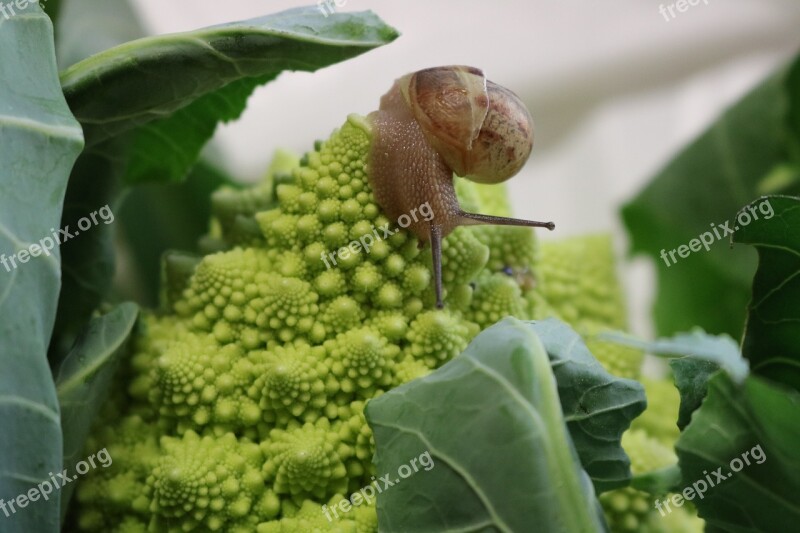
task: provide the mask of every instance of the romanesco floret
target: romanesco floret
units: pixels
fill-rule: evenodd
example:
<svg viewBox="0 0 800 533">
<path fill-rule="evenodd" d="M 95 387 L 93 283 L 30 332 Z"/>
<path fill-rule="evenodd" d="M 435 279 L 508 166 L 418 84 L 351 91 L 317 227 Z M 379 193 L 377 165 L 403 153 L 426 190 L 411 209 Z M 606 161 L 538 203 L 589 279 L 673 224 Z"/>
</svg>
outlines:
<svg viewBox="0 0 800 533">
<path fill-rule="evenodd" d="M 152 418 L 154 407 L 147 401 L 154 386 L 153 382 L 155 363 L 167 347 L 173 343 L 181 341 L 195 335 L 189 329 L 188 324 L 174 316 L 158 318 L 152 315 L 143 315 L 137 325 L 137 331 L 133 338 L 129 363 L 120 378 L 127 386 L 112 389 L 112 397 L 106 412 L 114 405 L 119 404 L 121 411 L 124 406 L 134 413 L 138 414 L 145 418 Z M 125 392 L 135 401 L 131 403 L 126 401 Z M 120 417 L 121 412 L 115 414 Z"/>
<path fill-rule="evenodd" d="M 474 228 L 476 238 L 488 247 L 490 254 L 487 267 L 491 272 L 503 272 L 518 277 L 526 288 L 532 288 L 535 283 L 532 270 L 537 263 L 539 251 L 536 242 L 533 237 L 533 231 L 529 228 L 502 226 L 498 227 L 481 226 Z"/>
<path fill-rule="evenodd" d="M 320 320 L 326 328 L 326 333 L 335 334 L 344 332 L 361 324 L 364 318 L 364 314 L 361 309 L 360 304 L 352 297 L 343 295 L 325 304 L 323 308 Z"/>
<path fill-rule="evenodd" d="M 640 380 L 644 386 L 647 399 L 647 409 L 631 423 L 631 429 L 641 429 L 667 446 L 672 447 L 681 433 L 676 422 L 678 420 L 680 403 L 680 395 L 671 378 L 661 379 L 653 379 L 644 377 Z"/>
<path fill-rule="evenodd" d="M 355 401 L 345 407 L 340 408 L 339 417 L 342 421 L 339 427 L 339 436 L 340 442 L 349 446 L 349 451 L 344 454 L 350 459 L 346 462 L 348 473 L 351 479 L 364 479 L 368 476 L 375 476 L 375 468 L 371 461 L 375 444 L 371 430 L 367 424 L 364 412 L 365 402 Z M 354 491 L 360 488 L 357 484 L 351 483 L 349 490 Z"/>
<path fill-rule="evenodd" d="M 395 360 L 400 352 L 399 346 L 391 343 L 376 331 L 367 327 L 348 331 L 325 343 L 330 361 L 330 370 L 338 380 L 341 392 L 352 397 L 370 398 L 379 390 L 387 388 L 392 381 Z"/>
<path fill-rule="evenodd" d="M 113 533 L 147 533 L 147 524 L 135 518 L 131 517 L 126 517 L 113 531 Z"/>
<path fill-rule="evenodd" d="M 396 342 L 404 338 L 408 330 L 408 321 L 406 317 L 403 313 L 396 311 L 378 311 L 373 313 L 371 318 L 367 324 L 391 341 Z"/>
<path fill-rule="evenodd" d="M 462 352 L 466 346 L 470 337 L 477 333 L 477 327 L 468 325 L 451 313 L 446 311 L 428 311 L 420 315 L 411 323 L 407 337 L 411 345 L 406 349 L 406 353 L 414 358 L 423 362 L 430 368 L 436 368 L 448 360 Z"/>
<path fill-rule="evenodd" d="M 255 245 L 263 239 L 258 226 L 252 216 L 256 213 L 269 208 L 274 203 L 271 183 L 265 183 L 256 186 L 241 190 L 230 187 L 224 187 L 214 192 L 211 199 L 216 218 L 216 223 L 213 231 L 214 235 L 207 238 L 203 244 L 205 249 L 210 252 L 225 247 L 225 243 L 231 243 L 236 245 L 247 246 Z"/>
<path fill-rule="evenodd" d="M 293 424 L 286 429 L 273 429 L 269 434 L 269 438 L 260 444 L 266 458 L 263 467 L 263 472 L 267 481 L 271 483 L 276 493 L 291 498 L 297 505 L 301 505 L 305 499 L 324 501 L 333 495 L 346 492 L 348 485 L 347 470 L 345 464 L 350 448 L 341 444 L 338 433 L 331 426 L 328 420 L 323 418 L 314 423 L 307 423 L 301 426 Z"/>
<path fill-rule="evenodd" d="M 594 356 L 603 364 L 607 371 L 616 376 L 631 379 L 639 379 L 641 375 L 641 368 L 645 354 L 639 349 L 622 345 L 618 343 L 603 339 L 602 334 L 614 331 L 607 326 L 590 320 L 584 320 L 574 327 L 582 336 L 587 347 Z"/>
<path fill-rule="evenodd" d="M 613 532 L 641 532 L 651 513 L 655 511 L 654 503 L 655 498 L 646 493 L 629 487 L 603 493 L 600 497 L 609 524 Z M 666 467 L 676 462 L 677 458 L 671 448 L 663 445 L 642 431 L 630 430 L 623 434 L 622 444 L 631 459 L 631 470 L 634 475 L 644 473 Z"/>
<path fill-rule="evenodd" d="M 494 273 L 486 276 L 474 291 L 468 316 L 483 329 L 497 322 L 507 316 L 524 316 L 525 312 L 520 286 L 514 279 L 504 273 Z"/>
<path fill-rule="evenodd" d="M 243 390 L 255 376 L 252 365 L 248 364 L 241 349 L 236 345 L 218 346 L 211 336 L 190 335 L 180 343 L 172 343 L 156 361 L 151 371 L 153 386 L 150 391 L 150 402 L 158 411 L 162 424 L 169 426 L 174 425 L 179 434 L 190 428 L 201 428 L 211 424 L 236 428 L 253 425 L 260 420 L 260 411 L 257 404 L 243 394 Z"/>
<path fill-rule="evenodd" d="M 628 327 L 622 290 L 617 276 L 613 250 L 610 236 L 600 234 L 542 243 L 540 261 L 536 263 L 536 282 L 533 289 L 525 293 L 533 315 L 537 319 L 554 316 L 568 322 L 584 339 L 593 355 L 613 374 L 628 378 L 639 377 L 644 354 L 638 350 L 603 341 L 597 336 L 608 331 L 623 331 Z"/>
<path fill-rule="evenodd" d="M 160 458 L 148 477 L 145 494 L 151 502 L 150 509 L 153 517 L 150 527 L 156 531 L 178 532 L 196 530 L 243 532 L 253 530 L 258 523 L 277 516 L 280 506 L 279 500 L 273 492 L 266 487 L 261 469 L 263 458 L 259 446 L 244 439 L 238 440 L 231 432 L 220 437 L 208 435 L 201 437 L 192 431 L 187 431 L 181 438 L 162 437 Z"/>
<path fill-rule="evenodd" d="M 115 461 L 109 468 L 93 470 L 81 479 L 70 521 L 78 531 L 140 532 L 203 531 L 295 532 L 336 531 L 358 533 L 377 531 L 376 506 L 366 504 L 330 521 L 321 508 L 370 483 L 374 440 L 363 414 L 365 402 L 393 387 L 425 375 L 461 353 L 480 329 L 509 314 L 531 319 L 530 301 L 563 313 L 567 288 L 579 283 L 592 289 L 568 319 L 586 316 L 614 328 L 622 306 L 607 264 L 601 274 L 565 265 L 559 254 L 542 280 L 552 279 L 559 288 L 551 293 L 532 283 L 536 245 L 528 229 L 467 227 L 457 229 L 443 241 L 443 277 L 447 291 L 447 309 L 434 309 L 430 250 L 419 248 L 417 238 L 388 219 L 376 204 L 369 182 L 367 162 L 372 135 L 364 119 L 352 115 L 342 127 L 300 160 L 282 169 L 291 173 L 265 181 L 252 191 L 226 190 L 215 195 L 210 235 L 202 241 L 205 257 L 165 260 L 165 312 L 144 317 L 133 342 L 133 353 L 119 373 L 120 382 L 88 445 L 93 451 L 107 445 Z M 502 186 L 485 187 L 459 180 L 459 191 L 477 211 L 507 215 L 510 209 Z"/>
<path fill-rule="evenodd" d="M 215 216 L 212 221 L 210 234 L 201 240 L 200 247 L 205 253 L 216 252 L 231 246 L 256 246 L 264 240 L 254 216 L 257 213 L 272 208 L 276 202 L 273 188 L 276 181 L 284 180 L 299 163 L 298 157 L 288 151 L 276 150 L 264 180 L 255 186 L 242 189 L 224 186 L 213 193 L 211 197 L 212 207 Z"/>
<path fill-rule="evenodd" d="M 560 318 L 572 324 L 590 320 L 614 329 L 624 329 L 626 325 L 625 309 L 621 288 L 615 271 L 616 267 L 610 235 L 602 235 L 583 236 L 555 241 L 546 241 L 541 244 L 541 259 L 536 272 L 537 283 L 536 292 L 540 293 Z"/>
<path fill-rule="evenodd" d="M 476 277 L 485 265 L 489 256 L 489 248 L 479 241 L 474 234 L 474 228 L 461 227 L 454 230 L 442 244 L 443 284 L 448 287 L 470 282 Z"/>
<path fill-rule="evenodd" d="M 357 508 L 347 516 L 338 518 L 331 516 L 329 520 L 320 510 L 320 506 L 309 500 L 303 503 L 298 509 L 288 512 L 279 520 L 264 522 L 257 527 L 256 533 L 356 533 L 377 531 L 377 516 L 373 507 Z M 342 499 L 342 495 L 338 495 L 328 502 L 334 504 Z M 374 523 L 368 518 L 363 518 L 364 513 L 374 516 Z"/>
<path fill-rule="evenodd" d="M 539 247 L 531 228 L 508 226 L 477 226 L 470 229 L 476 238 L 488 248 L 490 256 L 486 266 L 490 272 L 503 272 L 518 277 L 525 289 L 532 288 L 535 281 L 532 272 L 538 260 Z M 465 210 L 503 217 L 512 217 L 513 215 L 506 188 L 499 185 L 474 183 L 460 178 L 456 183 L 456 189 L 462 206 Z"/>
<path fill-rule="evenodd" d="M 259 328 L 259 321 L 264 320 L 263 316 L 260 294 L 267 282 L 270 263 L 266 252 L 259 249 L 245 249 L 237 248 L 230 251 L 217 253 L 206 256 L 198 265 L 181 299 L 175 305 L 175 310 L 178 315 L 190 319 L 192 329 L 211 333 L 220 343 L 229 343 L 238 340 L 247 348 L 258 347 L 265 339 L 264 331 Z"/>
<path fill-rule="evenodd" d="M 90 483 L 81 483 L 76 487 L 75 498 L 82 509 L 75 526 L 82 531 L 135 531 L 136 524 L 146 527 L 149 522 L 149 512 L 150 500 L 145 496 L 146 480 L 159 458 L 158 427 L 147 422 L 137 415 L 131 415 L 116 421 L 113 427 L 109 425 L 102 426 L 88 439 L 87 447 L 96 450 L 106 448 L 113 461 L 109 468 L 92 469 Z M 125 516 L 125 521 L 117 518 Z"/>
<path fill-rule="evenodd" d="M 429 374 L 431 370 L 424 362 L 417 359 L 412 356 L 405 356 L 405 358 L 398 362 L 395 367 L 395 380 L 394 385 L 398 386 Z"/>
<path fill-rule="evenodd" d="M 630 487 L 626 487 L 601 494 L 599 498 L 612 533 L 670 533 L 699 532 L 703 530 L 703 523 L 688 506 L 672 508 L 671 512 L 661 514 L 655 506 L 656 496 Z M 671 445 L 666 445 L 639 429 L 632 429 L 623 434 L 622 445 L 631 460 L 631 470 L 634 475 L 642 474 L 670 466 L 676 462 L 677 458 Z M 661 495 L 662 501 L 670 495 Z"/>
<path fill-rule="evenodd" d="M 263 352 L 260 373 L 254 384 L 254 389 L 260 398 L 260 406 L 263 410 L 263 418 L 269 425 L 285 426 L 294 420 L 314 421 L 324 415 L 331 396 L 339 390 L 337 382 L 330 377 L 330 368 L 323 356 L 324 348 L 301 346 L 276 347 L 268 352 Z"/>
</svg>

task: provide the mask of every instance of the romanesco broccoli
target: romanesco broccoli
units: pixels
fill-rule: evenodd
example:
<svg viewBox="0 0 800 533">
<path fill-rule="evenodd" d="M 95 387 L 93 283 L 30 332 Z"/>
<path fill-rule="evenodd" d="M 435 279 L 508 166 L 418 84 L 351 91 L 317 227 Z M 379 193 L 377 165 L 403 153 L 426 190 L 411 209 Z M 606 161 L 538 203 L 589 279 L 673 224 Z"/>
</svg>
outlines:
<svg viewBox="0 0 800 533">
<path fill-rule="evenodd" d="M 163 311 L 142 318 L 131 355 L 119 373 L 121 386 L 116 388 L 87 446 L 106 445 L 115 461 L 108 469 L 94 470 L 81 479 L 70 521 L 77 530 L 91 532 L 256 531 L 260 533 L 332 531 L 360 533 L 378 531 L 374 502 L 368 502 L 341 516 L 327 517 L 322 508 L 370 483 L 374 442 L 363 413 L 365 402 L 396 386 L 425 375 L 459 354 L 480 330 L 509 314 L 528 319 L 552 312 L 572 322 L 585 317 L 604 327 L 621 328 L 621 300 L 605 254 L 584 262 L 602 270 L 576 269 L 575 261 L 551 246 L 554 258 L 538 260 L 538 249 L 530 228 L 465 227 L 457 229 L 443 242 L 443 276 L 448 306 L 436 310 L 429 250 L 420 249 L 415 236 L 393 224 L 376 204 L 368 178 L 367 160 L 371 139 L 370 127 L 361 117 L 353 117 L 299 161 L 283 156 L 278 172 L 250 190 L 223 189 L 214 195 L 209 235 L 201 241 L 202 258 L 168 255 L 164 261 Z M 511 212 L 501 186 L 482 186 L 458 179 L 459 194 L 478 211 L 502 215 Z M 371 249 L 346 252 L 346 247 L 367 235 L 374 237 Z"/>
</svg>

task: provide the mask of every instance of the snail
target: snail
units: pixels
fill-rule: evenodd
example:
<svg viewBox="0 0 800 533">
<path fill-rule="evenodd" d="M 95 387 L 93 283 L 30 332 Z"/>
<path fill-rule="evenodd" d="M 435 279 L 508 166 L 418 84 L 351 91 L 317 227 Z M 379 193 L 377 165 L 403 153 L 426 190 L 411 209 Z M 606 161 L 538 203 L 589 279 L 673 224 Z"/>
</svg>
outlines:
<svg viewBox="0 0 800 533">
<path fill-rule="evenodd" d="M 518 173 L 529 157 L 533 144 L 533 123 L 529 111 L 514 93 L 488 80 L 480 69 L 466 66 L 444 66 L 425 69 L 400 77 L 381 99 L 379 109 L 368 115 L 374 136 L 369 157 L 369 179 L 377 204 L 394 220 L 428 202 L 434 215 L 430 220 L 415 220 L 407 228 L 418 237 L 421 246 L 431 242 L 437 308 L 442 308 L 441 241 L 458 226 L 484 224 L 555 228 L 553 222 L 541 222 L 464 212 L 460 207 L 454 187 L 454 174 L 479 183 L 499 184 Z"/>
</svg>

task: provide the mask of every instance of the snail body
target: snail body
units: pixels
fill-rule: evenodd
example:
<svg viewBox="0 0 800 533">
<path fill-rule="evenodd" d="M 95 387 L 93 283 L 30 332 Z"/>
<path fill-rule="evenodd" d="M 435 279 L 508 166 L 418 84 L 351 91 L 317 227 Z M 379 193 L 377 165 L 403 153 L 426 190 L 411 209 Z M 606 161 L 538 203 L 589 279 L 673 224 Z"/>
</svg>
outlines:
<svg viewBox="0 0 800 533">
<path fill-rule="evenodd" d="M 510 91 L 487 80 L 479 69 L 462 65 L 426 69 L 401 77 L 381 99 L 379 109 L 368 116 L 374 136 L 369 159 L 369 178 L 377 203 L 393 219 L 412 212 L 427 202 L 434 216 L 429 220 L 416 220 L 407 228 L 418 237 L 421 246 L 430 241 L 432 248 L 437 307 L 442 307 L 441 240 L 460 225 L 491 224 L 554 228 L 553 222 L 538 222 L 464 212 L 459 205 L 454 186 L 454 174 L 481 183 L 501 183 L 519 172 L 531 153 L 533 142 L 532 118 L 523 103 Z"/>
</svg>

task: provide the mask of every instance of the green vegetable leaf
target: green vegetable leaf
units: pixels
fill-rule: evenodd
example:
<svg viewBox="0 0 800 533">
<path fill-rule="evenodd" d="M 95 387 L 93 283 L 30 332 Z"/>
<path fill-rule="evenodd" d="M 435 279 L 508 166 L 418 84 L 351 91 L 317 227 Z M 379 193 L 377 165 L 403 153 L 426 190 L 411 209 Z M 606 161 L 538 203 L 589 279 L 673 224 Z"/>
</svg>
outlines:
<svg viewBox="0 0 800 533">
<path fill-rule="evenodd" d="M 800 181 L 800 91 L 794 90 L 789 92 L 789 110 L 787 119 L 788 127 L 791 133 L 789 141 L 790 144 L 789 149 L 792 159 L 791 165 L 794 179 Z M 788 87 L 793 88 L 800 87 L 800 61 L 797 61 L 790 69 L 787 78 L 787 83 Z M 774 191 L 765 191 L 764 194 L 767 194 Z"/>
<path fill-rule="evenodd" d="M 707 392 L 707 385 L 712 375 L 719 371 L 720 367 L 715 363 L 698 359 L 674 359 L 669 362 L 674 375 L 675 385 L 678 389 L 680 394 L 680 405 L 677 426 L 682 431 L 690 423 L 692 414 L 699 408 Z"/>
<path fill-rule="evenodd" d="M 681 414 L 679 424 L 684 427 L 676 446 L 683 487 L 676 490 L 691 498 L 710 531 L 764 532 L 793 530 L 800 519 L 797 495 L 800 490 L 800 416 L 800 401 L 797 340 L 799 251 L 800 247 L 800 199 L 774 196 L 757 201 L 740 212 L 750 214 L 751 220 L 745 225 L 737 214 L 740 225 L 734 237 L 734 241 L 756 245 L 760 257 L 743 345 L 746 360 L 741 358 L 732 339 L 708 337 L 699 332 L 653 343 L 637 343 L 640 347 L 659 354 L 684 356 L 671 362 L 681 394 Z M 634 481 L 635 485 L 667 485 L 670 479 L 666 470 L 662 477 Z M 756 375 L 750 375 L 747 361 Z"/>
<path fill-rule="evenodd" d="M 63 433 L 64 468 L 68 468 L 70 472 L 75 472 L 75 465 L 84 458 L 84 444 L 94 419 L 107 397 L 118 362 L 124 350 L 124 345 L 132 330 L 138 314 L 137 305 L 124 302 L 105 315 L 92 319 L 58 370 L 56 381 Z M 62 516 L 66 514 L 74 484 L 65 485 L 61 492 L 61 502 Z"/>
<path fill-rule="evenodd" d="M 704 490 L 702 498 L 694 497 L 693 502 L 709 527 L 732 532 L 769 532 L 794 530 L 800 520 L 800 505 L 796 496 L 800 491 L 800 462 L 797 457 L 800 446 L 800 393 L 783 388 L 752 375 L 740 386 L 722 371 L 709 380 L 707 397 L 678 441 L 676 447 L 685 487 L 694 487 L 695 493 Z"/>
<path fill-rule="evenodd" d="M 790 95 L 800 93 L 800 76 L 794 75 L 800 67 L 800 59 L 791 68 L 782 70 L 764 82 L 729 110 L 713 125 L 666 166 L 640 194 L 623 208 L 622 216 L 632 241 L 632 252 L 649 255 L 657 264 L 658 290 L 654 313 L 658 335 L 669 335 L 698 326 L 711 333 L 726 333 L 738 339 L 742 334 L 750 282 L 756 263 L 755 252 L 745 248 L 731 249 L 724 231 L 717 226 L 728 222 L 731 229 L 736 225 L 733 219 L 739 209 L 761 195 L 773 192 L 800 193 L 800 173 L 781 172 L 789 158 L 790 144 L 797 142 L 797 134 L 789 127 Z M 673 253 L 677 261 L 668 266 L 660 256 L 687 244 L 704 234 L 711 251 L 701 248 L 683 259 Z"/>
<path fill-rule="evenodd" d="M 629 460 L 621 445 L 622 433 L 627 430 L 633 420 L 643 412 L 646 406 L 646 398 L 643 387 L 637 381 L 619 378 L 608 373 L 592 355 L 579 336 L 565 324 L 554 318 L 530 324 L 532 328 L 543 344 L 551 362 L 558 386 L 558 392 L 571 437 L 584 468 L 591 478 L 598 493 L 626 485 L 631 477 Z"/>
<path fill-rule="evenodd" d="M 50 353 L 51 366 L 57 367 L 74 342 L 76 335 L 84 328 L 91 316 L 109 292 L 115 269 L 115 259 L 112 239 L 114 219 L 108 223 L 95 214 L 98 224 L 93 224 L 74 237 L 74 233 L 81 221 L 107 204 L 112 215 L 119 209 L 111 200 L 116 196 L 122 168 L 118 164 L 120 154 L 124 152 L 125 147 L 122 139 L 113 139 L 99 146 L 86 149 L 77 160 L 71 175 L 65 198 L 61 226 L 73 236 L 62 244 L 62 286 L 56 323 Z"/>
<path fill-rule="evenodd" d="M 247 100 L 253 91 L 258 87 L 274 80 L 280 72 L 276 71 L 262 76 L 238 80 L 216 91 L 206 95 L 184 108 L 177 110 L 168 118 L 152 122 L 139 128 L 132 137 L 133 143 L 124 182 L 131 184 L 147 182 L 178 182 L 184 179 L 187 172 L 198 158 L 202 148 L 213 135 L 218 123 L 238 119 L 245 108 Z M 171 144 L 170 140 L 174 140 L 176 144 Z"/>
<path fill-rule="evenodd" d="M 752 300 L 748 308 L 748 317 L 743 345 L 743 354 L 750 362 L 753 373 L 786 385 L 800 391 L 800 198 L 773 196 L 757 201 L 743 211 L 750 212 L 759 204 L 768 202 L 774 215 L 769 218 L 760 217 L 749 225 L 741 227 L 734 236 L 735 242 L 751 244 L 757 248 L 759 256 L 759 266 L 753 281 Z"/>
<path fill-rule="evenodd" d="M 79 237 L 62 244 L 62 272 L 63 286 L 50 354 L 51 366 L 58 367 L 70 349 L 79 331 L 86 326 L 89 317 L 111 288 L 111 279 L 115 270 L 112 228 L 100 223 Z M 143 35 L 144 29 L 128 0 L 108 0 L 99 3 L 94 0 L 71 0 L 64 5 L 58 22 L 56 51 L 59 65 L 70 65 L 89 56 Z M 75 229 L 80 218 L 108 204 L 115 213 L 118 207 L 113 203 L 124 168 L 122 163 L 128 150 L 128 141 L 124 139 L 112 139 L 99 146 L 88 149 L 81 154 L 70 178 L 65 201 L 61 227 Z"/>
<path fill-rule="evenodd" d="M 529 531 L 533 523 L 542 531 L 600 531 L 604 527 L 591 483 L 582 468 L 568 432 L 546 349 L 532 327 L 510 317 L 480 333 L 462 354 L 429 375 L 392 390 L 368 403 L 366 413 L 376 441 L 375 461 L 379 473 L 395 480 L 399 467 L 428 451 L 435 465 L 428 471 L 422 469 L 378 494 L 378 515 L 380 531 Z"/>
<path fill-rule="evenodd" d="M 705 395 L 709 378 L 720 369 L 724 369 L 737 383 L 742 383 L 749 373 L 747 361 L 743 359 L 735 341 L 726 335 L 712 336 L 698 329 L 689 333 L 682 333 L 670 338 L 659 339 L 650 342 L 615 333 L 601 335 L 604 340 L 638 348 L 655 355 L 671 358 L 670 362 L 675 378 L 675 384 L 679 391 L 681 400 L 679 413 L 678 426 L 681 430 L 688 424 L 694 411 L 700 406 Z"/>
<path fill-rule="evenodd" d="M 618 334 L 602 334 L 603 339 L 615 342 L 640 349 L 652 354 L 668 358 L 685 357 L 710 362 L 721 368 L 725 368 L 735 380 L 742 381 L 749 373 L 747 362 L 743 360 L 736 342 L 727 335 L 709 335 L 698 328 L 689 333 L 680 333 L 670 338 L 664 338 L 649 342 Z"/>
<path fill-rule="evenodd" d="M 135 183 L 147 180 L 174 181 L 182 179 L 219 122 L 235 119 L 240 115 L 252 90 L 287 70 L 312 71 L 356 56 L 394 40 L 398 34 L 371 12 L 338 13 L 324 18 L 316 7 L 310 6 L 247 21 L 231 23 L 180 34 L 151 37 L 128 43 L 91 57 L 67 69 L 62 76 L 64 92 L 75 115 L 84 126 L 88 147 L 132 129 L 132 149 L 127 162 L 126 182 Z"/>
<path fill-rule="evenodd" d="M 56 393 L 46 356 L 54 321 L 60 284 L 60 257 L 57 245 L 44 254 L 41 248 L 30 249 L 50 236 L 59 223 L 63 196 L 70 170 L 83 145 L 81 129 L 71 114 L 62 94 L 57 74 L 51 21 L 35 2 L 11 18 L 0 17 L 0 156 L 4 169 L 0 178 L 0 312 L 0 448 L 0 498 L 7 502 L 27 493 L 40 482 L 50 479 L 49 472 L 60 472 L 62 461 L 62 437 Z M 46 500 L 29 501 L 8 516 L 0 516 L 1 530 L 11 533 L 46 533 L 59 531 L 59 498 L 57 493 Z"/>
</svg>

